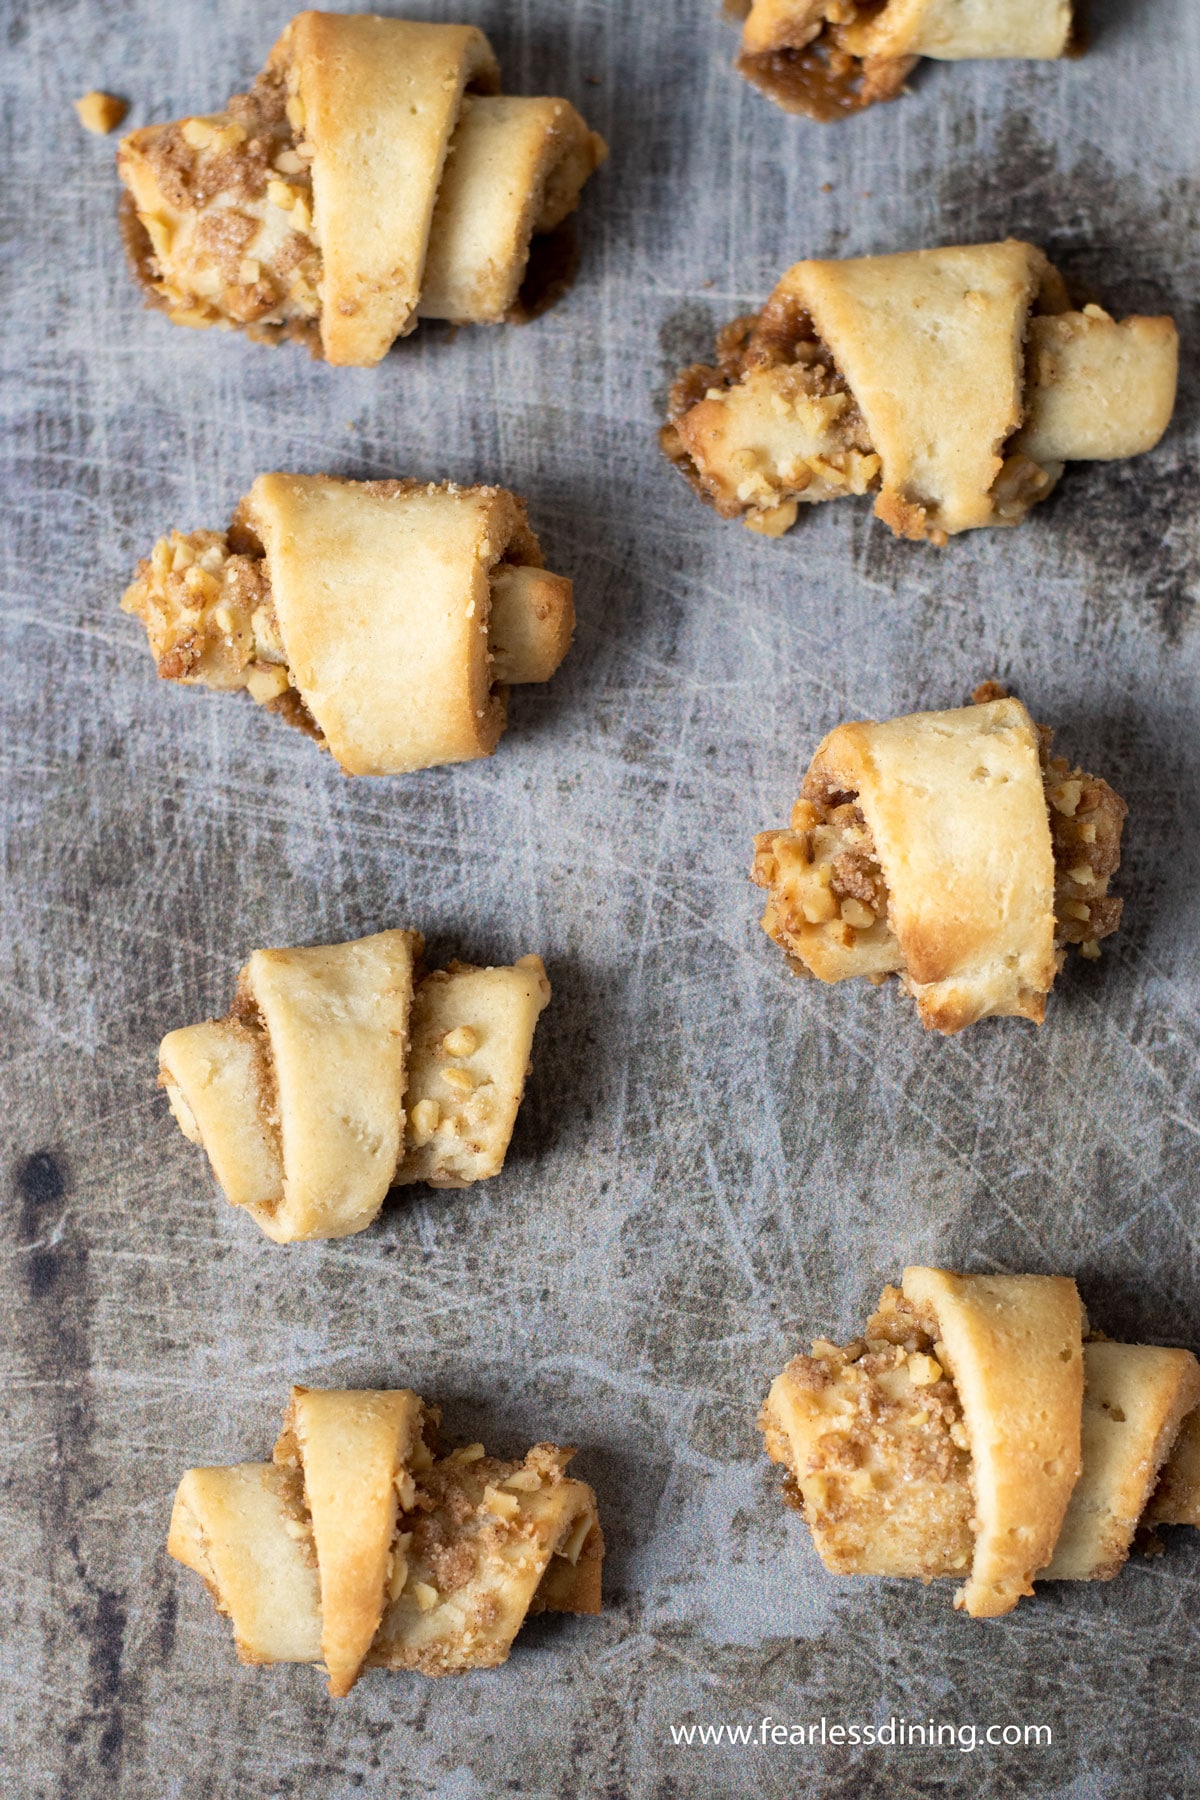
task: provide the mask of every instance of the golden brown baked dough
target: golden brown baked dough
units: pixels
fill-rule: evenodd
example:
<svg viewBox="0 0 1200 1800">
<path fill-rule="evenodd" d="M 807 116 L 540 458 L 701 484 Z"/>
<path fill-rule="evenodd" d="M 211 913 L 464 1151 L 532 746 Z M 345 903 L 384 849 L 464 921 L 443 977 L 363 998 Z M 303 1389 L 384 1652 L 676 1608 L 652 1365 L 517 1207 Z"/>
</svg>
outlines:
<svg viewBox="0 0 1200 1800">
<path fill-rule="evenodd" d="M 593 1489 L 563 1473 L 574 1451 L 539 1443 L 520 1462 L 492 1459 L 478 1443 L 442 1454 L 437 1447 L 438 1409 L 426 1406 L 411 1390 L 321 1391 L 294 1386 L 272 1463 L 189 1470 L 177 1490 L 167 1545 L 170 1555 L 202 1576 L 217 1606 L 232 1622 L 239 1658 L 245 1663 L 324 1662 L 333 1696 L 348 1694 L 364 1667 L 409 1669 L 432 1675 L 502 1664 L 526 1615 L 544 1610 L 598 1614 L 604 1546 Z"/>
<path fill-rule="evenodd" d="M 352 774 L 393 774 L 490 755 L 504 730 L 508 686 L 548 680 L 568 650 L 574 623 L 572 583 L 545 570 L 521 500 L 505 489 L 399 481 L 356 482 L 321 476 L 270 474 L 258 477 L 227 532 L 170 533 L 140 565 L 121 605 L 143 622 L 161 677 L 222 690 L 239 689 L 309 732 Z"/>
<path fill-rule="evenodd" d="M 737 69 L 781 107 L 825 122 L 895 96 L 920 56 L 952 61 L 982 58 L 1055 59 L 1068 52 L 1072 26 L 1072 0 L 882 0 L 747 0 L 736 9 L 746 16 Z"/>
<path fill-rule="evenodd" d="M 551 992 L 540 957 L 526 955 L 511 967 L 477 968 L 458 962 L 414 980 L 424 941 L 417 932 L 393 930 L 341 945 L 255 951 L 242 971 L 230 1016 L 170 1032 L 160 1046 L 160 1080 L 181 1130 L 206 1151 L 215 1177 L 231 1203 L 244 1208 L 274 1241 L 342 1237 L 372 1224 L 390 1187 L 423 1181 L 437 1187 L 462 1186 L 497 1174 L 504 1162 L 529 1068 L 534 1031 Z"/>
<path fill-rule="evenodd" d="M 1124 803 L 1106 783 L 1049 755 L 1050 732 L 1035 726 L 1022 704 L 992 682 L 981 686 L 971 707 L 840 725 L 818 746 L 787 830 L 758 834 L 751 875 L 768 894 L 762 927 L 785 951 L 794 970 L 830 983 L 860 975 L 878 983 L 894 972 L 915 1000 L 924 1024 L 948 1035 L 986 1016 L 1018 1015 L 1042 1023 L 1047 996 L 1070 943 L 1098 957 L 1098 939 L 1116 929 L 1122 905 L 1106 891 L 1119 862 Z"/>
<path fill-rule="evenodd" d="M 124 221 L 128 248 L 150 297 L 176 324 L 237 327 L 262 340 L 298 337 L 333 364 L 372 366 L 423 317 L 473 324 L 527 318 L 565 287 L 563 229 L 586 180 L 605 157 L 607 147 L 566 100 L 500 96 L 499 68 L 486 37 L 473 27 L 307 11 L 296 16 L 284 31 L 249 94 L 236 96 L 223 113 L 141 128 L 121 141 L 117 166 L 128 191 Z"/>
<path fill-rule="evenodd" d="M 735 320 L 717 338 L 717 363 L 684 369 L 673 386 L 662 448 L 717 511 L 771 537 L 793 526 L 802 504 L 871 492 L 877 514 L 899 536 L 943 545 L 956 532 L 1016 523 L 1054 487 L 1067 460 L 1110 460 L 1139 454 L 1155 446 L 1171 418 L 1177 382 L 1178 337 L 1170 318 L 1113 319 L 1096 305 L 1073 311 L 1061 277 L 1035 245 L 1013 240 L 839 261 L 802 261 L 787 271 L 760 313 Z"/>
<path fill-rule="evenodd" d="M 777 1376 L 759 1418 L 769 1456 L 788 1471 L 784 1494 L 802 1510 L 824 1565 L 833 1572 L 960 1579 L 954 1603 L 976 1618 L 1007 1614 L 1039 1579 L 1112 1579 L 1127 1558 L 1139 1523 L 1195 1522 L 1179 1500 L 1166 1500 L 1156 1518 L 1151 1495 L 1174 1446 L 1187 1441 L 1200 1405 L 1200 1365 L 1188 1351 L 1086 1340 L 1087 1322 L 1073 1280 L 1039 1275 L 962 1275 L 939 1269 L 909 1268 L 900 1290 L 888 1287 L 861 1338 L 842 1348 L 821 1339 Z"/>
</svg>

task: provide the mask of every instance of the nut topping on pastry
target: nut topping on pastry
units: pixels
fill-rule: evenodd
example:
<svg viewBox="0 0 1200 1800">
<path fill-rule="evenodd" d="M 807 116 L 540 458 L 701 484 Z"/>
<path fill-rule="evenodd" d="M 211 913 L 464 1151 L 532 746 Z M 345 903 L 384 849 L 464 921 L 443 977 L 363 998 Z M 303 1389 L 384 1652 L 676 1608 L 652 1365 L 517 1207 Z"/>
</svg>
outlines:
<svg viewBox="0 0 1200 1800">
<path fill-rule="evenodd" d="M 202 1576 L 219 1610 L 231 1620 L 239 1657 L 244 1663 L 324 1663 L 333 1696 L 347 1695 L 365 1667 L 410 1670 L 433 1676 L 504 1663 L 525 1617 L 543 1611 L 599 1613 L 604 1546 L 593 1489 L 563 1473 L 574 1451 L 539 1443 L 520 1462 L 491 1458 L 479 1444 L 444 1453 L 436 1445 L 440 1414 L 407 1389 L 330 1391 L 294 1387 L 272 1463 L 193 1469 L 184 1474 L 176 1495 L 167 1547 L 170 1555 Z"/>
<path fill-rule="evenodd" d="M 834 1573 L 957 1579 L 955 1604 L 977 1619 L 1004 1615 L 1033 1590 L 1033 1580 L 1111 1580 L 1127 1558 L 1137 1528 L 1200 1520 L 1200 1365 L 1190 1351 L 1087 1338 L 1087 1321 L 1073 1280 L 1039 1275 L 957 1275 L 941 1269 L 909 1268 L 899 1290 L 888 1286 L 862 1337 L 841 1348 L 821 1338 L 778 1376 L 759 1417 L 769 1457 L 787 1470 L 786 1495 L 802 1511 L 824 1565 Z"/>
<path fill-rule="evenodd" d="M 801 261 L 786 273 L 760 313 L 735 320 L 718 336 L 716 365 L 693 365 L 676 379 L 660 440 L 666 453 L 717 511 L 771 537 L 793 526 L 803 505 L 853 495 L 874 494 L 876 514 L 899 536 L 944 545 L 951 534 L 986 526 L 1014 525 L 1053 488 L 1069 460 L 1113 460 L 1142 453 L 1157 444 L 1174 410 L 1179 338 L 1170 318 L 1131 317 L 1119 322 L 1095 305 L 1072 311 L 1062 279 L 1037 247 L 1012 241 L 840 261 Z"/>
<path fill-rule="evenodd" d="M 286 28 L 249 93 L 235 97 L 223 113 L 141 128 L 121 141 L 117 167 L 126 186 L 123 226 L 130 257 L 151 301 L 178 324 L 237 327 L 262 340 L 298 337 L 331 363 L 368 366 L 379 362 L 396 338 L 412 332 L 420 316 L 474 324 L 527 318 L 558 297 L 568 261 L 563 238 L 583 185 L 607 154 L 605 145 L 565 99 L 502 97 L 496 60 L 484 35 L 472 27 L 304 11 Z"/>
<path fill-rule="evenodd" d="M 1106 782 L 1049 755 L 1051 732 L 1035 726 L 1022 704 L 993 683 L 985 683 L 972 707 L 841 725 L 824 739 L 813 760 L 787 830 L 759 834 L 751 878 L 769 893 L 762 928 L 784 949 L 795 971 L 830 983 L 861 975 L 878 983 L 894 972 L 915 999 L 924 1024 L 947 1035 L 989 1015 L 1018 1015 L 1042 1023 L 1046 998 L 1070 944 L 1092 959 L 1119 922 L 1122 902 L 1107 893 L 1118 864 L 1125 804 Z"/>
<path fill-rule="evenodd" d="M 393 774 L 490 755 L 504 729 L 508 686 L 549 680 L 569 648 L 574 622 L 572 583 L 545 570 L 521 501 L 504 489 L 275 474 L 259 476 L 226 532 L 170 533 L 141 564 L 121 604 L 144 623 L 161 677 L 221 690 L 245 689 L 257 701 L 310 733 L 352 774 Z"/>
</svg>

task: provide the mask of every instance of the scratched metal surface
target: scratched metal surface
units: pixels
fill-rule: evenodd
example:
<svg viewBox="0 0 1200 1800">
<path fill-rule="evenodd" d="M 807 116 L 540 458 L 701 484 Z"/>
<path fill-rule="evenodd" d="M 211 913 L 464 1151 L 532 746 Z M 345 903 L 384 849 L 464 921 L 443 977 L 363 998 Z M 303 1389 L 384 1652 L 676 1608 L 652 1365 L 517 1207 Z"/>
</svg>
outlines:
<svg viewBox="0 0 1200 1800">
<path fill-rule="evenodd" d="M 945 1591 L 826 1578 L 760 1451 L 754 1414 L 770 1378 L 806 1335 L 851 1331 L 905 1261 L 1073 1272 L 1107 1331 L 1200 1345 L 1196 1236 L 1197 1068 L 1197 377 L 1189 357 L 1176 425 L 1141 463 L 1078 469 L 1020 532 L 959 539 L 944 555 L 897 543 L 852 504 L 822 508 L 785 542 L 767 543 L 706 513 L 659 458 L 652 435 L 667 377 L 796 258 L 1019 233 L 1046 243 L 1070 276 L 1120 309 L 1172 310 L 1196 343 L 1199 13 L 1190 0 L 1095 0 L 1092 54 L 1063 66 L 926 66 L 905 102 L 832 130 L 783 117 L 730 73 L 734 34 L 711 0 L 479 0 L 512 90 L 567 93 L 614 145 L 583 206 L 584 267 L 568 302 L 528 330 L 421 332 L 370 373 L 172 328 L 140 309 L 114 238 L 112 147 L 77 130 L 68 102 L 94 84 L 132 97 L 131 124 L 216 104 L 253 74 L 286 15 L 283 4 L 6 0 L 2 804 L 3 1242 L 0 1721 L 5 1791 L 25 1795 L 721 1796 L 760 1793 L 1195 1794 L 1200 1546 L 1183 1537 L 1109 1586 L 1052 1589 L 985 1629 L 953 1614 Z M 139 628 L 116 610 L 130 567 L 167 525 L 220 525 L 260 469 L 503 480 L 525 494 L 551 564 L 576 578 L 580 623 L 573 655 L 549 689 L 522 693 L 494 761 L 390 782 L 356 782 L 254 706 L 156 684 Z M 336 1706 L 312 1669 L 243 1670 L 198 1583 L 163 1556 L 172 1488 L 186 1466 L 266 1454 L 289 1383 L 411 1384 L 444 1404 L 450 1431 L 511 1448 L 548 1435 L 581 1445 L 578 1470 L 598 1488 L 610 1550 L 603 1617 L 532 1625 L 504 1671 L 438 1683 L 374 1674 Z M 1110 955 L 1063 977 L 1044 1030 L 993 1021 L 950 1043 L 923 1036 L 895 993 L 799 986 L 761 934 L 746 871 L 752 832 L 785 819 L 801 766 L 834 721 L 952 703 L 985 674 L 1012 680 L 1069 751 L 1109 776 L 1130 801 L 1124 928 Z M 155 1045 L 165 1029 L 221 1010 L 252 946 L 340 938 L 402 922 L 476 959 L 542 951 L 556 988 L 507 1169 L 482 1191 L 406 1194 L 362 1237 L 281 1251 L 225 1205 L 154 1091 Z M 672 1724 L 882 1720 L 892 1713 L 959 1724 L 1049 1723 L 1052 1750 L 673 1749 Z"/>
</svg>

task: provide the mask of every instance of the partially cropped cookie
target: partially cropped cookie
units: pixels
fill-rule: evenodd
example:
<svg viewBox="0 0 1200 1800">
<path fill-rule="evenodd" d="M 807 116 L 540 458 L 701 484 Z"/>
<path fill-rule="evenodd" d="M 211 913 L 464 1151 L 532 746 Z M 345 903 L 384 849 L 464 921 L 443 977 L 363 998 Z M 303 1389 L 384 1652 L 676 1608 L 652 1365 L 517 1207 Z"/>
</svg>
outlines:
<svg viewBox="0 0 1200 1800">
<path fill-rule="evenodd" d="M 324 1664 L 333 1696 L 347 1695 L 364 1669 L 413 1670 L 430 1676 L 498 1666 L 505 1661 L 525 1617 L 543 1611 L 598 1614 L 604 1546 L 593 1489 L 563 1472 L 574 1452 L 549 1443 L 535 1445 L 520 1462 L 490 1457 L 479 1443 L 443 1453 L 436 1442 L 440 1414 L 409 1390 L 317 1390 L 294 1386 L 272 1462 L 188 1470 L 176 1493 L 167 1547 L 170 1555 L 202 1577 L 218 1608 L 231 1622 L 241 1662 Z"/>
<path fill-rule="evenodd" d="M 951 61 L 982 59 L 1057 59 L 1069 51 L 1072 34 L 1072 0 L 882 0 L 747 0 L 732 9 L 745 14 L 738 71 L 784 109 L 826 122 L 896 96 L 919 57 Z"/>
<path fill-rule="evenodd" d="M 179 325 L 237 327 L 260 339 L 299 338 L 331 363 L 372 366 L 423 318 L 485 324 L 527 317 L 558 296 L 573 271 L 568 224 L 584 183 L 606 155 L 605 145 L 565 99 L 501 96 L 499 67 L 487 38 L 473 27 L 308 11 L 291 20 L 252 88 L 219 113 L 141 128 L 121 141 L 117 166 L 127 190 L 122 216 L 128 251 L 151 301 Z"/>
<path fill-rule="evenodd" d="M 263 1231 L 277 1242 L 345 1236 L 366 1229 L 378 1215 L 388 1188 L 420 1181 L 442 1187 L 461 1187 L 496 1175 L 503 1166 L 528 1072 L 536 1023 L 551 994 L 541 958 L 527 955 L 510 967 L 476 967 L 456 962 L 444 970 L 421 972 L 422 937 L 416 932 L 393 930 L 344 944 L 254 952 L 240 974 L 234 1006 L 228 1017 L 170 1031 L 160 1046 L 160 1080 L 181 1130 L 207 1153 L 214 1175 L 231 1203 L 246 1209 Z"/>
<path fill-rule="evenodd" d="M 949 1035 L 988 1015 L 1017 1015 L 1042 1023 L 1046 999 L 1070 945 L 1091 959 L 1119 922 L 1122 902 L 1107 892 L 1118 863 L 1126 805 L 1105 781 L 1050 755 L 1050 730 L 1035 725 L 1022 703 L 989 682 L 971 707 L 840 725 L 818 747 L 787 829 L 758 835 L 751 877 L 768 893 L 762 928 L 785 951 L 794 970 L 831 983 L 862 975 L 878 984 L 894 973 L 913 997 L 925 1025 Z"/>
<path fill-rule="evenodd" d="M 977 1619 L 1005 1615 L 1041 1580 L 1109 1580 L 1120 1571 L 1139 1527 L 1197 1522 L 1196 1409 L 1200 1402 L 1200 1365 L 1190 1351 L 1093 1339 L 1073 1280 L 1041 1275 L 956 1274 L 941 1269 L 909 1268 L 899 1290 L 888 1287 L 861 1337 L 842 1347 L 821 1338 L 777 1377 L 759 1418 L 769 1456 L 787 1470 L 786 1497 L 803 1512 L 824 1565 L 833 1573 L 956 1579 L 955 1604 Z"/>
<path fill-rule="evenodd" d="M 223 691 L 246 689 L 255 700 L 306 730 L 351 774 L 396 774 L 490 755 L 504 730 L 508 687 L 549 680 L 566 654 L 574 625 L 572 583 L 546 570 L 522 502 L 505 489 L 398 481 L 355 482 L 322 476 L 271 474 L 258 477 L 227 531 L 170 532 L 141 563 L 121 605 L 144 624 L 160 677 Z"/>
<path fill-rule="evenodd" d="M 716 362 L 687 368 L 674 383 L 662 447 L 716 511 L 770 537 L 789 530 L 806 504 L 853 496 L 874 495 L 876 513 L 896 535 L 939 545 L 966 529 L 1016 524 L 1055 487 L 1068 461 L 1124 459 L 1154 448 L 1170 421 L 1176 393 L 1179 336 L 1171 318 L 1131 316 L 1119 322 L 1094 303 L 1075 311 L 1059 274 L 1035 245 L 1011 240 L 837 261 L 805 261 L 788 269 L 760 313 L 735 320 L 718 336 Z"/>
</svg>

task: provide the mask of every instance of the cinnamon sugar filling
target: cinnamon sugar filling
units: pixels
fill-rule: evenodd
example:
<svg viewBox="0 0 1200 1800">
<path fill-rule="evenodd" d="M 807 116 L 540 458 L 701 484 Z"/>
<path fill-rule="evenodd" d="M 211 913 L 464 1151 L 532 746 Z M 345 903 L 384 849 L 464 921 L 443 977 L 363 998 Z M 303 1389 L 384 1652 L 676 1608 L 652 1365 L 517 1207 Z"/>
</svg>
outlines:
<svg viewBox="0 0 1200 1800">
<path fill-rule="evenodd" d="M 920 1315 L 896 1288 L 887 1287 L 861 1338 L 842 1346 L 818 1339 L 810 1355 L 793 1358 L 759 1418 L 770 1458 L 785 1468 L 785 1499 L 803 1513 L 823 1562 L 833 1572 L 903 1574 L 925 1579 L 960 1574 L 971 1565 L 974 1550 L 972 1460 L 956 1388 L 939 1359 L 936 1322 Z"/>
<path fill-rule="evenodd" d="M 870 23 L 884 10 L 888 0 L 826 0 L 819 16 L 779 32 L 774 47 L 755 53 L 742 52 L 735 62 L 736 70 L 786 110 L 803 113 L 820 122 L 828 122 L 874 104 L 895 98 L 917 60 L 915 56 L 892 58 L 857 54 L 852 46 L 854 33 Z"/>
<path fill-rule="evenodd" d="M 311 148 L 297 135 L 281 70 L 266 70 L 247 93 L 232 97 L 225 112 L 147 128 L 131 135 L 120 151 L 120 169 L 132 199 L 123 204 L 123 235 L 140 282 L 176 322 L 200 326 L 226 324 L 268 339 L 295 336 L 312 339 L 320 308 L 321 255 L 312 230 Z"/>
</svg>

